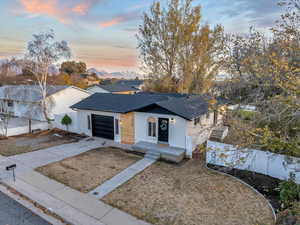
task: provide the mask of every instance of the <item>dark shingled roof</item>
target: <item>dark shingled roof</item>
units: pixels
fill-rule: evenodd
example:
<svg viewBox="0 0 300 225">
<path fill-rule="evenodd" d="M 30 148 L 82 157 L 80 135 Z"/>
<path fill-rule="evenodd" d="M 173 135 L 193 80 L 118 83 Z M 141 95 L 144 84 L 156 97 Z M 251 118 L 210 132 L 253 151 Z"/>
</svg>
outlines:
<svg viewBox="0 0 300 225">
<path fill-rule="evenodd" d="M 132 91 L 136 91 L 140 90 L 136 88 L 125 84 L 119 83 L 113 83 L 115 84 L 101 85 L 96 85 L 99 87 L 110 92 L 120 92 Z"/>
<path fill-rule="evenodd" d="M 105 93 L 97 93 L 91 96 L 72 106 L 71 108 L 83 110 L 103 111 L 107 112 L 124 113 L 140 110 L 144 108 L 149 106 L 156 105 L 173 113 L 179 116 L 188 120 L 191 120 L 200 116 L 208 112 L 208 105 L 207 98 L 199 95 L 171 94 L 149 93 L 140 93 L 132 95 L 128 95 Z"/>
<path fill-rule="evenodd" d="M 207 113 L 208 111 L 208 104 L 206 100 L 201 96 L 197 95 L 193 96 L 191 96 L 180 98 L 175 98 L 168 100 L 163 101 L 156 103 L 157 105 L 174 113 L 186 119 L 191 120 L 200 116 Z"/>
</svg>

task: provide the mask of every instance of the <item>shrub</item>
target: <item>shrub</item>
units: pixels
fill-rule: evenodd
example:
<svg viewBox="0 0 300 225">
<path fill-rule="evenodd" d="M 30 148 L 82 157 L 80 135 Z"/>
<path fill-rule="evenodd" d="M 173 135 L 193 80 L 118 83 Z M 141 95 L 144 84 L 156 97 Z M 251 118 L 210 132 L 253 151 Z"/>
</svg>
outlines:
<svg viewBox="0 0 300 225">
<path fill-rule="evenodd" d="M 283 206 L 283 208 L 287 208 L 291 206 L 294 202 L 299 200 L 300 192 L 300 184 L 299 186 L 296 182 L 295 184 L 295 174 L 293 173 L 291 173 L 289 179 L 286 181 L 281 182 L 279 186 L 280 194 L 280 200 Z"/>
<path fill-rule="evenodd" d="M 71 123 L 72 125 L 72 119 L 66 114 L 62 119 L 61 121 L 62 125 L 65 125 L 68 131 L 68 127 Z"/>
<path fill-rule="evenodd" d="M 277 214 L 277 218 L 276 225 L 299 225 L 300 223 L 300 204 L 299 202 L 295 202 L 291 207 L 285 210 L 280 212 Z"/>
</svg>

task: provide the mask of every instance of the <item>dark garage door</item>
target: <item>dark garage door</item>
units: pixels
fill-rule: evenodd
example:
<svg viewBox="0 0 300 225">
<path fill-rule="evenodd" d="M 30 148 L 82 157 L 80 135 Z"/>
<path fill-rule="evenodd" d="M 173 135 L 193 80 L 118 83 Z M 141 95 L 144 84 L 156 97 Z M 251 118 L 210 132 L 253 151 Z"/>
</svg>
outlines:
<svg viewBox="0 0 300 225">
<path fill-rule="evenodd" d="M 114 117 L 98 115 L 92 115 L 92 120 L 93 136 L 114 140 Z"/>
</svg>

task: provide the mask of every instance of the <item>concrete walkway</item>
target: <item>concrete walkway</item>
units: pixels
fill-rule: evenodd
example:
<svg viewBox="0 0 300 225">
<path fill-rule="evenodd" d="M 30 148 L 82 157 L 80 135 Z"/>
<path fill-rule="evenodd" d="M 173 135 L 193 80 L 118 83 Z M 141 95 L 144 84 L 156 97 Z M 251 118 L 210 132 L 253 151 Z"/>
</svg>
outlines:
<svg viewBox="0 0 300 225">
<path fill-rule="evenodd" d="M 62 145 L 43 150 L 23 154 L 10 157 L 0 157 L 0 177 L 1 181 L 25 196 L 38 203 L 64 219 L 70 224 L 79 225 L 151 225 L 126 213 L 112 207 L 104 203 L 93 196 L 76 191 L 41 174 L 32 169 L 71 157 L 77 155 L 95 148 L 111 145 L 111 143 L 100 139 L 85 139 L 80 142 Z M 17 163 L 16 176 L 18 177 L 14 183 L 10 172 L 5 171 L 5 166 Z"/>
<path fill-rule="evenodd" d="M 90 192 L 88 193 L 100 199 L 114 190 L 123 184 L 128 181 L 136 175 L 157 161 L 154 159 L 145 158 L 141 160 L 140 160 L 124 170 L 109 180 L 105 182 Z"/>
</svg>

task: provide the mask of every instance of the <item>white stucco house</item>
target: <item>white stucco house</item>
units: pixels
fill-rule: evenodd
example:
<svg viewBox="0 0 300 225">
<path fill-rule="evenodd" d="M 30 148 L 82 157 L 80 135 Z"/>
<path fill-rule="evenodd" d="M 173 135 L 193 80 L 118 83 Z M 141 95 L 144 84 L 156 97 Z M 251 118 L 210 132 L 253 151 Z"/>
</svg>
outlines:
<svg viewBox="0 0 300 225">
<path fill-rule="evenodd" d="M 15 132 L 9 132 L 11 136 L 28 132 L 28 120 L 32 121 L 32 125 L 39 129 L 45 129 L 47 123 L 41 105 L 42 95 L 39 86 L 35 85 L 6 85 L 1 87 L 0 88 L 0 114 L 4 115 L 9 114 L 10 116 L 18 119 L 12 120 L 11 118 L 10 127 Z M 55 127 L 55 119 L 60 116 L 74 112 L 70 107 L 72 105 L 90 96 L 90 92 L 73 86 L 48 86 L 47 88 L 47 114 L 51 121 L 53 126 Z M 23 117 L 23 120 L 19 119 Z"/>
<path fill-rule="evenodd" d="M 201 96 L 195 95 L 140 93 L 132 95 L 115 94 L 105 93 L 97 93 L 70 107 L 77 111 L 78 132 L 83 133 L 89 136 L 94 136 L 112 140 L 119 143 L 124 144 L 131 145 L 135 150 L 145 152 L 149 150 L 159 152 L 161 158 L 177 162 L 181 161 L 185 157 L 191 157 L 193 152 L 197 146 L 205 142 L 209 137 L 212 130 L 216 127 L 222 124 L 222 114 L 218 110 L 212 111 L 209 110 L 208 98 Z M 217 106 L 221 109 L 223 105 Z"/>
</svg>

